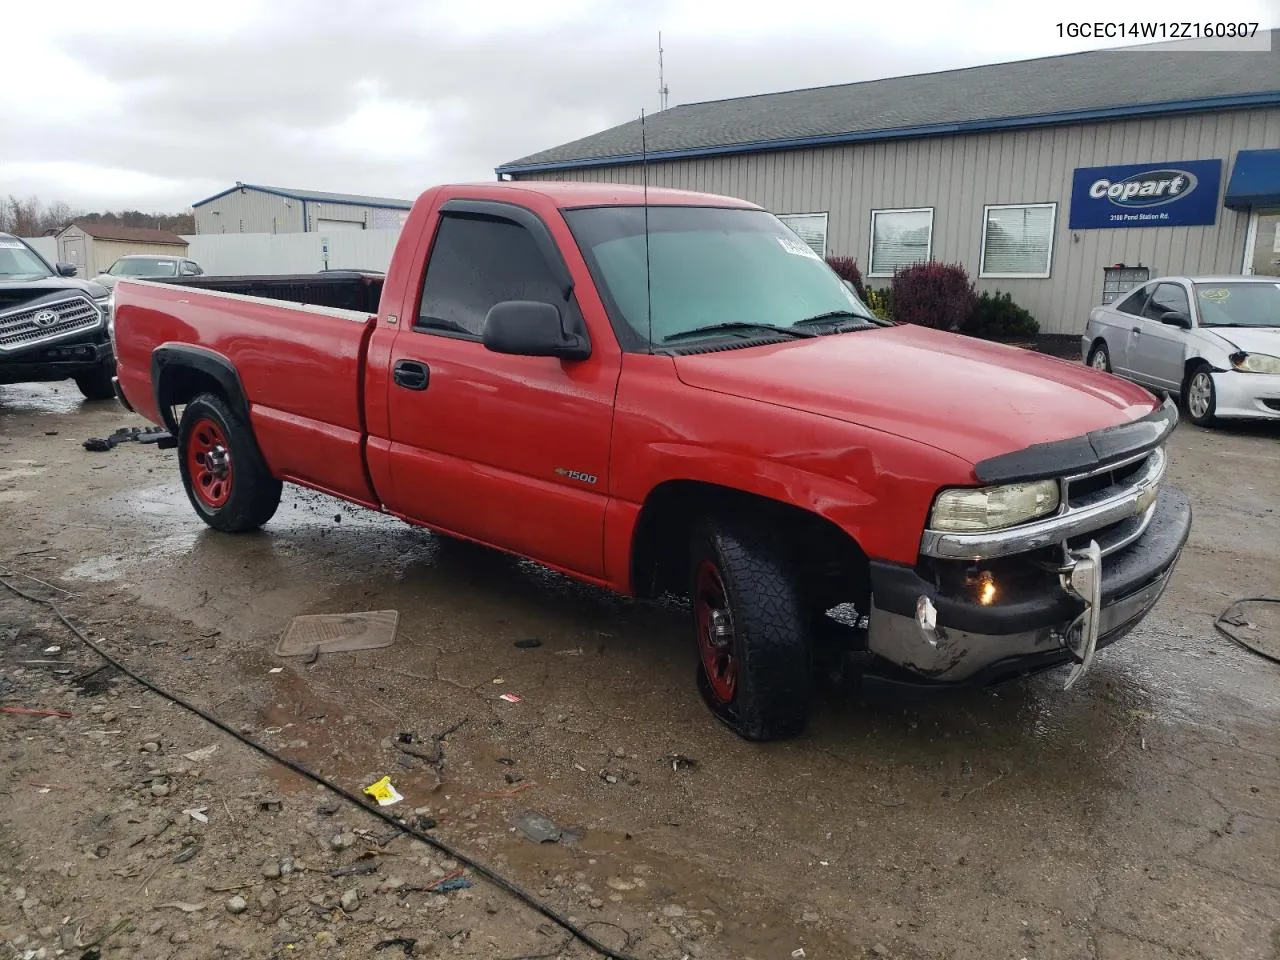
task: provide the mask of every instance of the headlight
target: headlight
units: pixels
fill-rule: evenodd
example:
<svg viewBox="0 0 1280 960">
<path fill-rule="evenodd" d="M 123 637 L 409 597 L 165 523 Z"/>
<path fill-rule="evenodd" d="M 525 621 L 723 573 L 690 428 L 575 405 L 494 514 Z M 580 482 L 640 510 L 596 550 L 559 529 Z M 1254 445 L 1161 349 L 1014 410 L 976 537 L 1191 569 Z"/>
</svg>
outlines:
<svg viewBox="0 0 1280 960">
<path fill-rule="evenodd" d="M 957 532 L 987 531 L 1001 529 L 1056 512 L 1060 498 L 1058 482 L 1051 480 L 978 488 L 968 488 L 944 490 L 937 496 L 931 513 L 930 526 L 934 530 Z"/>
<path fill-rule="evenodd" d="M 114 343 L 114 290 L 106 296 L 94 299 L 94 303 L 98 306 L 103 315 L 108 333 Z"/>
<path fill-rule="evenodd" d="M 1280 357 L 1258 354 L 1241 353 L 1232 354 L 1230 360 L 1233 368 L 1241 372 L 1271 374 L 1280 374 Z"/>
</svg>

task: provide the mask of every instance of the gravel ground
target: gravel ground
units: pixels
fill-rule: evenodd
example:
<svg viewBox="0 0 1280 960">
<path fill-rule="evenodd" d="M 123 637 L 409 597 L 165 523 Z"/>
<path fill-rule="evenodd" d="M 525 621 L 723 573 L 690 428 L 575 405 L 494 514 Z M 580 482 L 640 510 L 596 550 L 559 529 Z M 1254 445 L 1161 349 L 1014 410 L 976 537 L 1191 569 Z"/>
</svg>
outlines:
<svg viewBox="0 0 1280 960">
<path fill-rule="evenodd" d="M 1215 634 L 1212 619 L 1234 596 L 1280 593 L 1280 430 L 1244 426 L 1212 432 L 1182 425 L 1172 441 L 1172 474 L 1197 511 L 1191 540 L 1158 610 L 1068 694 L 1062 670 L 994 689 L 912 702 L 865 701 L 853 691 L 824 691 L 810 732 L 789 743 L 750 746 L 715 724 L 698 700 L 684 609 L 619 600 L 524 562 L 432 536 L 319 495 L 293 490 L 262 534 L 231 538 L 205 529 L 184 501 L 173 453 L 135 444 L 87 454 L 80 441 L 140 422 L 109 403 L 85 404 L 70 385 L 0 388 L 0 565 L 14 584 L 51 599 L 136 671 L 215 714 L 240 732 L 353 791 L 387 774 L 405 799 L 386 809 L 507 875 L 607 943 L 646 960 L 693 958 L 1025 958 L 1277 960 L 1280 956 L 1280 669 Z M 431 889 L 461 866 L 108 669 L 43 608 L 0 590 L 0 704 L 69 712 L 70 717 L 0 714 L 0 957 L 399 957 L 412 937 L 414 956 L 591 957 L 550 922 L 468 870 L 464 889 Z M 401 612 L 395 646 L 366 652 L 280 660 L 271 651 L 293 615 L 384 608 Z M 539 845 L 514 826 L 530 811 L 547 816 L 565 835 Z M 1252 607 L 1253 635 L 1276 637 L 1280 619 Z M 442 734 L 436 764 L 401 750 L 406 733 L 429 754 Z"/>
</svg>

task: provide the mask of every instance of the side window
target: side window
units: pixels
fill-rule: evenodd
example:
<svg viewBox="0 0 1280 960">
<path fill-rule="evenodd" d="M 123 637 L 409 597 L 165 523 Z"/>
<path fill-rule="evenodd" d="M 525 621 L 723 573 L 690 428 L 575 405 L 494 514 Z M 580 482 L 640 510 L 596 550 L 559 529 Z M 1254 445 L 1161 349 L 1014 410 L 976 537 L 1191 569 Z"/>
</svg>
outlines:
<svg viewBox="0 0 1280 960">
<path fill-rule="evenodd" d="M 181 266 L 180 273 L 185 276 L 192 276 L 197 275 L 199 271 L 195 264 L 189 261 L 182 261 Z"/>
<path fill-rule="evenodd" d="M 528 300 L 552 303 L 564 312 L 571 308 L 537 244 L 525 228 L 509 221 L 479 216 L 445 215 L 441 220 L 430 253 L 415 329 L 448 331 L 480 338 L 489 308 L 505 300 Z"/>
<path fill-rule="evenodd" d="M 1177 311 L 1190 315 L 1189 301 L 1185 291 L 1180 285 L 1172 283 L 1160 283 L 1155 289 L 1143 312 L 1144 317 L 1159 321 L 1164 314 L 1171 311 Z"/>
<path fill-rule="evenodd" d="M 1136 316 L 1140 316 L 1149 294 L 1151 288 L 1145 286 L 1132 293 L 1115 307 L 1116 311 Z"/>
</svg>

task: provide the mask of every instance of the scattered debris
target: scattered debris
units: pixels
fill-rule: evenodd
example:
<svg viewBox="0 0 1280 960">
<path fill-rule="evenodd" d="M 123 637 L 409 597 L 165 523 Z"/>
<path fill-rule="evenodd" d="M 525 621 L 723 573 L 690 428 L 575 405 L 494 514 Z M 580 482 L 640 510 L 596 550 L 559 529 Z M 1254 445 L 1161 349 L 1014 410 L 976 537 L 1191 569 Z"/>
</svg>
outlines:
<svg viewBox="0 0 1280 960">
<path fill-rule="evenodd" d="M 584 652 L 583 647 L 579 647 L 556 651 L 556 656 L 582 656 Z"/>
<path fill-rule="evenodd" d="M 354 613 L 310 615 L 295 617 L 274 650 L 276 657 L 309 656 L 314 651 L 318 653 L 332 653 L 376 649 L 392 645 L 395 640 L 399 614 L 396 609 Z"/>
<path fill-rule="evenodd" d="M 344 832 L 333 837 L 330 841 L 330 848 L 339 852 L 350 848 L 355 844 L 356 838 L 354 834 Z"/>
<path fill-rule="evenodd" d="M 208 818 L 207 814 L 208 806 L 193 808 L 184 810 L 183 812 L 199 823 L 208 824 Z"/>
<path fill-rule="evenodd" d="M 219 747 L 215 744 L 192 751 L 183 755 L 183 758 L 194 763 L 200 763 L 210 759 Z"/>
<path fill-rule="evenodd" d="M 233 915 L 243 914 L 248 908 L 248 904 L 244 897 L 237 894 L 229 899 L 225 905 L 226 910 Z"/>
<path fill-rule="evenodd" d="M 46 709 L 31 708 L 19 706 L 4 706 L 0 708 L 0 713 L 20 715 L 47 716 L 66 718 L 70 718 L 72 714 L 68 712 Z"/>
<path fill-rule="evenodd" d="M 273 667 L 268 670 L 268 674 L 278 674 L 283 672 L 283 667 Z"/>
<path fill-rule="evenodd" d="M 500 695 L 499 699 L 511 703 L 517 703 L 522 702 L 523 698 L 518 695 L 510 693 L 505 693 Z"/>
<path fill-rule="evenodd" d="M 542 641 L 537 638 L 525 638 L 515 642 L 514 646 L 519 649 L 533 649 L 542 646 Z"/>
<path fill-rule="evenodd" d="M 56 654 L 62 652 L 62 647 L 58 645 L 51 645 L 51 646 L 44 648 L 42 652 L 45 654 Z"/>
<path fill-rule="evenodd" d="M 380 868 L 380 861 L 376 859 L 368 859 L 328 871 L 328 876 L 332 878 L 338 878 L 350 876 L 359 876 L 370 875 L 377 872 Z"/>
<path fill-rule="evenodd" d="M 683 769 L 695 769 L 699 766 L 699 762 L 695 759 L 679 753 L 673 753 L 662 758 L 664 762 L 670 763 L 673 771 L 677 771 Z"/>
<path fill-rule="evenodd" d="M 205 908 L 205 904 L 198 904 L 176 901 L 165 903 L 160 905 L 161 908 L 173 908 L 189 914 L 200 912 Z"/>
<path fill-rule="evenodd" d="M 358 889 L 354 887 L 344 891 L 340 899 L 340 905 L 343 911 L 347 913 L 353 913 L 360 907 L 360 894 Z"/>
<path fill-rule="evenodd" d="M 121 442 L 136 442 L 144 444 L 157 443 L 162 449 L 174 446 L 172 435 L 162 427 L 124 427 L 114 431 L 107 438 L 92 437 L 85 440 L 82 445 L 89 452 L 108 452 Z"/>
<path fill-rule="evenodd" d="M 409 822 L 409 826 L 416 831 L 423 832 L 429 831 L 437 827 L 438 824 L 436 819 L 429 816 L 418 814 L 413 817 Z"/>
<path fill-rule="evenodd" d="M 383 777 L 374 783 L 363 788 L 363 793 L 375 799 L 379 806 L 389 806 L 401 801 L 403 797 L 392 784 L 389 775 Z"/>
<path fill-rule="evenodd" d="M 791 956 L 794 960 L 803 960 L 806 956 L 806 951 L 802 948 L 797 948 L 796 950 L 792 951 Z"/>
<path fill-rule="evenodd" d="M 200 849 L 200 843 L 193 843 L 187 845 L 172 858 L 171 862 L 174 864 L 180 864 L 188 862 L 196 856 Z"/>
<path fill-rule="evenodd" d="M 1228 629 L 1225 625 L 1229 625 L 1257 630 L 1257 625 L 1247 620 L 1239 608 L 1248 603 L 1269 604 L 1280 604 L 1280 597 L 1244 597 L 1234 601 L 1215 619 L 1214 626 L 1217 631 L 1244 649 L 1275 663 L 1280 663 L 1280 636 L 1265 635 L 1246 639 Z"/>
<path fill-rule="evenodd" d="M 374 950 L 379 951 L 396 947 L 402 948 L 404 956 L 414 956 L 417 940 L 413 938 L 400 937 L 390 939 L 381 941 L 374 945 Z"/>
<path fill-rule="evenodd" d="M 526 839 L 539 844 L 559 841 L 563 834 L 563 830 L 546 815 L 532 811 L 523 811 L 516 814 L 511 821 L 514 826 Z"/>
<path fill-rule="evenodd" d="M 267 812 L 279 812 L 282 808 L 282 800 L 273 798 L 269 798 L 259 800 L 258 805 L 260 811 Z"/>
</svg>

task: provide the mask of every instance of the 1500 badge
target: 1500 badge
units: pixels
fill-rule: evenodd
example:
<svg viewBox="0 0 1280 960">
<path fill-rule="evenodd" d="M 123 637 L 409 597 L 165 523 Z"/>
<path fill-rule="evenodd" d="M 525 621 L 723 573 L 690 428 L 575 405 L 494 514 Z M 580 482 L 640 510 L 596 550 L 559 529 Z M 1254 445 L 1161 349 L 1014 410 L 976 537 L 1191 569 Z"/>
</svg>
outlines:
<svg viewBox="0 0 1280 960">
<path fill-rule="evenodd" d="M 593 485 L 597 483 L 598 478 L 594 475 L 561 467 L 556 467 L 555 472 L 556 474 L 566 478 Z"/>
</svg>

